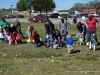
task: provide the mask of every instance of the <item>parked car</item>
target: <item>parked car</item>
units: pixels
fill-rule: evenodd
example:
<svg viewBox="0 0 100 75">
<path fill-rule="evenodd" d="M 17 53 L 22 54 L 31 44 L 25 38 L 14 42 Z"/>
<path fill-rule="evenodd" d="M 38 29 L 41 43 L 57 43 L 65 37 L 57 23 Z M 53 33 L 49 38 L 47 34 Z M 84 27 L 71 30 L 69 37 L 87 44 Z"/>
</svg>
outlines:
<svg viewBox="0 0 100 75">
<path fill-rule="evenodd" d="M 17 15 L 16 18 L 24 18 L 24 15 Z"/>
<path fill-rule="evenodd" d="M 11 18 L 15 18 L 17 17 L 11 14 L 9 15 L 5 15 L 4 18 L 6 19 Z"/>
<path fill-rule="evenodd" d="M 51 13 L 49 17 L 52 18 L 57 18 L 61 15 L 58 13 L 53 13 L 52 15 Z"/>
<path fill-rule="evenodd" d="M 98 13 L 94 12 L 90 13 L 90 15 L 92 15 L 96 17 L 100 16 L 99 15 Z"/>
<path fill-rule="evenodd" d="M 57 17 L 59 18 L 63 17 L 68 18 L 72 18 L 72 16 L 67 14 L 59 14 L 61 15 Z"/>
<path fill-rule="evenodd" d="M 37 16 L 46 16 L 43 14 L 37 14 Z"/>
<path fill-rule="evenodd" d="M 47 14 L 47 17 L 50 17 L 50 14 Z"/>
<path fill-rule="evenodd" d="M 33 18 L 29 18 L 29 22 L 33 22 L 42 23 L 45 21 L 46 16 L 44 15 L 39 15 L 35 16 Z"/>
<path fill-rule="evenodd" d="M 77 14 L 76 17 L 79 18 L 85 17 L 86 19 L 88 16 L 88 14 Z"/>
</svg>

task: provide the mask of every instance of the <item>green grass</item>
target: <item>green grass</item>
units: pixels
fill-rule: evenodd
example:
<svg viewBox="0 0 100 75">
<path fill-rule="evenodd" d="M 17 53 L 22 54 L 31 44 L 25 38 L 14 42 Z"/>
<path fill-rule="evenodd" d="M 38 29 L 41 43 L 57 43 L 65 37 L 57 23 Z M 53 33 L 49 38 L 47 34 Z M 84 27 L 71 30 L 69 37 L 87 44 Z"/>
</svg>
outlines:
<svg viewBox="0 0 100 75">
<path fill-rule="evenodd" d="M 46 48 L 43 46 L 38 48 L 34 48 L 34 45 L 32 43 L 28 43 L 17 45 L 8 45 L 7 43 L 1 42 L 0 45 L 0 75 L 100 75 L 100 65 L 99 67 L 100 61 L 100 50 L 98 50 L 94 52 L 93 51 L 88 49 L 84 44 L 84 46 L 80 46 L 76 44 L 76 41 L 74 46 L 75 50 L 81 50 L 81 53 L 76 53 L 69 55 L 67 53 L 67 48 L 59 49 L 52 49 Z M 44 24 L 32 23 L 22 23 L 22 30 L 25 36 L 26 37 L 27 37 L 26 32 L 27 27 L 30 25 L 35 26 L 33 27 L 37 30 L 41 37 L 42 39 L 45 35 L 45 33 Z M 69 28 L 69 33 L 73 34 L 74 36 L 77 32 L 76 27 L 75 25 L 71 25 Z M 98 37 L 99 41 L 100 39 L 100 26 L 97 31 Z M 24 39 L 23 42 L 26 42 L 27 39 Z M 72 37 L 76 40 L 75 36 Z M 100 48 L 99 44 L 97 47 L 98 48 Z M 56 25 L 55 25 L 56 27 L 58 26 Z M 3 55 L 6 54 L 6 56 Z M 86 72 L 81 72 L 84 71 Z"/>
</svg>

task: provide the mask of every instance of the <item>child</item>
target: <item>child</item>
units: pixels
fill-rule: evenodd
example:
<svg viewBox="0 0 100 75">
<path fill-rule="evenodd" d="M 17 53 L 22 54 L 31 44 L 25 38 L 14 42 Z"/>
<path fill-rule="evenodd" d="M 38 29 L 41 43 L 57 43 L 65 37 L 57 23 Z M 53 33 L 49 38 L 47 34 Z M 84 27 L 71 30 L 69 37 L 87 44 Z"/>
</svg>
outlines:
<svg viewBox="0 0 100 75">
<path fill-rule="evenodd" d="M 62 36 L 61 41 L 64 42 L 65 40 L 65 35 L 63 33 Z"/>
<path fill-rule="evenodd" d="M 2 31 L 2 28 L 0 26 L 0 43 L 4 38 Z"/>
<path fill-rule="evenodd" d="M 52 35 L 46 35 L 46 39 L 45 37 L 43 41 L 44 43 L 44 44 L 48 49 L 48 47 L 52 48 L 53 44 L 52 43 Z"/>
<path fill-rule="evenodd" d="M 63 33 L 62 35 L 62 39 L 61 37 L 62 45 L 64 47 L 66 47 L 65 39 L 65 35 Z"/>
<path fill-rule="evenodd" d="M 16 37 L 16 44 L 21 44 L 21 37 L 19 32 L 17 32 Z"/>
<path fill-rule="evenodd" d="M 70 35 L 69 33 L 68 38 L 66 41 L 66 45 L 68 48 L 68 54 L 72 54 L 71 53 L 73 50 L 74 41 L 71 34 Z"/>
<path fill-rule="evenodd" d="M 75 36 L 78 38 L 78 42 L 77 40 L 78 44 L 82 45 L 83 43 L 83 37 L 81 33 L 79 33 Z"/>
<path fill-rule="evenodd" d="M 33 31 L 34 31 L 34 27 L 33 26 L 29 26 L 27 29 L 26 34 L 28 35 L 28 39 L 32 39 Z"/>
<path fill-rule="evenodd" d="M 55 49 L 59 49 L 59 44 L 55 41 L 54 40 L 53 47 Z"/>
<path fill-rule="evenodd" d="M 53 48 L 59 49 L 57 48 L 62 48 L 62 42 L 60 36 L 58 36 L 56 40 L 56 37 L 53 44 Z"/>
<path fill-rule="evenodd" d="M 92 47 L 94 52 L 96 49 L 96 45 L 97 43 L 96 38 L 96 34 L 92 34 L 92 38 L 93 37 L 89 44 L 89 49 L 92 49 Z"/>
<path fill-rule="evenodd" d="M 32 36 L 32 40 L 35 46 L 36 43 L 36 46 L 39 42 L 42 46 L 42 40 L 36 30 L 34 30 L 34 34 Z M 38 47 L 38 46 L 37 45 L 37 47 Z"/>
<path fill-rule="evenodd" d="M 13 40 L 11 36 L 9 36 L 11 35 L 7 33 L 7 38 L 10 46 L 12 44 Z"/>
<path fill-rule="evenodd" d="M 15 42 L 15 44 L 17 44 L 16 37 L 16 27 L 12 24 L 10 24 L 9 31 L 11 37 Z"/>
</svg>

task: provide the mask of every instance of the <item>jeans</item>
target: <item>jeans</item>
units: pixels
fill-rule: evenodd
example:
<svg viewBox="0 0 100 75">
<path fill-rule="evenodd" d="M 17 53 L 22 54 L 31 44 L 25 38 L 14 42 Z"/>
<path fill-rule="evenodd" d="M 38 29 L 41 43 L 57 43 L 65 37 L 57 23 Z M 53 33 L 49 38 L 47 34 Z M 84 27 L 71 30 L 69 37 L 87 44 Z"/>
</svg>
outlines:
<svg viewBox="0 0 100 75">
<path fill-rule="evenodd" d="M 68 31 L 67 33 L 66 29 L 61 29 L 60 33 L 61 31 L 61 35 L 64 34 L 65 36 L 64 35 L 66 41 L 66 35 L 68 35 Z"/>
<path fill-rule="evenodd" d="M 88 38 L 87 41 L 90 42 L 91 40 L 91 36 L 92 34 L 96 34 L 96 30 L 87 30 L 87 34 Z"/>
<path fill-rule="evenodd" d="M 6 32 L 4 32 L 4 42 L 7 42 L 8 41 L 6 36 Z"/>
<path fill-rule="evenodd" d="M 53 45 L 52 41 L 47 41 L 48 44 L 51 48 Z"/>
<path fill-rule="evenodd" d="M 22 38 L 24 39 L 25 38 L 21 30 L 19 30 L 19 32 Z"/>
<path fill-rule="evenodd" d="M 83 33 L 82 37 L 83 35 L 83 43 L 85 43 L 85 39 L 86 33 L 87 32 Z"/>
</svg>

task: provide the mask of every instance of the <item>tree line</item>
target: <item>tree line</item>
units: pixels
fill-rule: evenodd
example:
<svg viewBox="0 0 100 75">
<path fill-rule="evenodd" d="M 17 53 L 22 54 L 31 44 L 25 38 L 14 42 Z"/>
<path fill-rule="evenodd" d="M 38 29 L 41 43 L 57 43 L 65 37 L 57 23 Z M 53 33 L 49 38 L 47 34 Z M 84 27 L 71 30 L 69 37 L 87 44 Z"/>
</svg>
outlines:
<svg viewBox="0 0 100 75">
<path fill-rule="evenodd" d="M 23 11 L 30 10 L 30 14 L 32 9 L 32 7 L 35 11 L 39 11 L 40 13 L 40 15 L 42 11 L 46 13 L 46 15 L 48 11 L 54 10 L 54 9 L 56 6 L 54 1 L 52 0 L 19 0 L 17 4 L 17 8 L 19 11 Z"/>
<path fill-rule="evenodd" d="M 31 13 L 32 7 L 35 11 L 39 11 L 41 15 L 41 12 L 45 12 L 47 15 L 48 10 L 49 11 L 55 10 L 54 9 L 56 6 L 55 2 L 52 0 L 19 0 L 16 6 L 19 11 L 23 11 L 30 10 L 29 13 Z M 100 0 L 91 0 L 93 1 L 89 1 L 88 3 L 79 3 L 73 4 L 75 5 L 71 8 L 69 9 L 74 11 L 76 11 L 74 10 L 81 11 L 85 8 L 95 8 L 99 9 L 100 7 Z"/>
<path fill-rule="evenodd" d="M 69 10 L 74 10 L 81 11 L 86 8 L 89 8 L 87 9 L 92 8 L 100 9 L 100 0 L 91 0 L 93 1 L 89 1 L 88 3 L 78 3 L 74 4 L 74 6 Z"/>
</svg>

